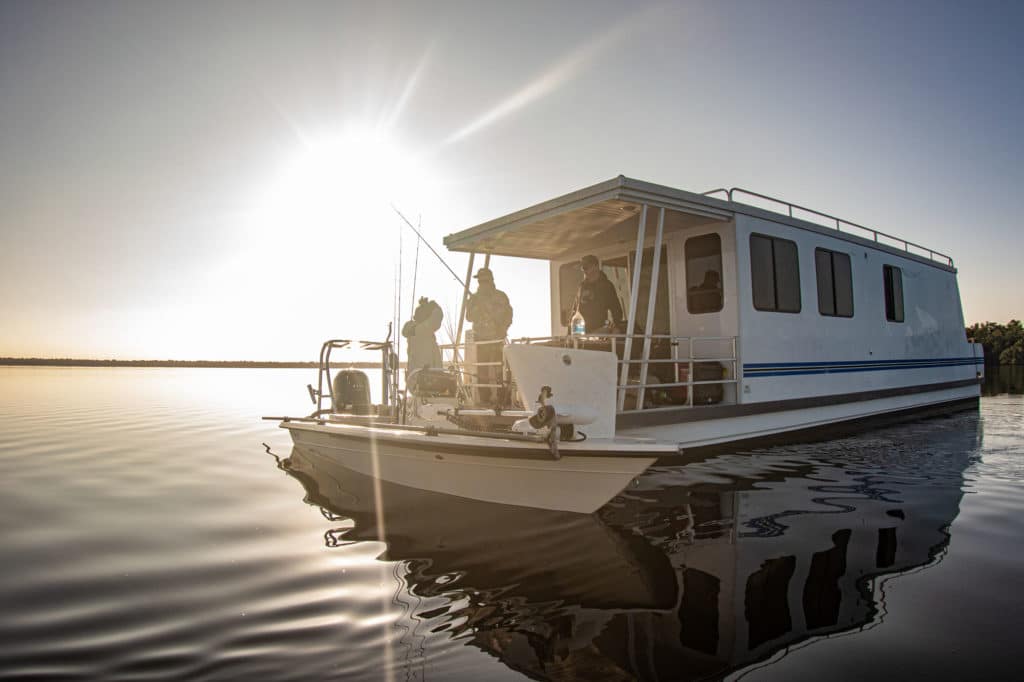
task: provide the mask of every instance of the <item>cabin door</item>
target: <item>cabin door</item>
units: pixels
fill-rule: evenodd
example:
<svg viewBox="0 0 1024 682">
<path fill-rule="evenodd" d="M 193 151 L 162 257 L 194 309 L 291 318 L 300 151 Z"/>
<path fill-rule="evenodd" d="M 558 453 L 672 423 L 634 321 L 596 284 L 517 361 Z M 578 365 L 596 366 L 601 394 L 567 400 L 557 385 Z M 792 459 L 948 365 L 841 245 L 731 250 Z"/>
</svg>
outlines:
<svg viewBox="0 0 1024 682">
<path fill-rule="evenodd" d="M 733 358 L 738 349 L 735 339 L 738 333 L 738 310 L 735 232 L 731 223 L 714 227 L 703 227 L 691 229 L 673 236 L 670 246 L 671 271 L 675 295 L 672 302 L 673 334 L 681 338 L 678 350 L 680 359 L 704 360 Z M 736 370 L 736 362 L 721 362 L 723 378 L 732 378 Z M 723 402 L 735 402 L 735 393 L 732 385 L 727 384 Z M 707 374 L 708 367 L 701 367 L 702 374 Z"/>
</svg>

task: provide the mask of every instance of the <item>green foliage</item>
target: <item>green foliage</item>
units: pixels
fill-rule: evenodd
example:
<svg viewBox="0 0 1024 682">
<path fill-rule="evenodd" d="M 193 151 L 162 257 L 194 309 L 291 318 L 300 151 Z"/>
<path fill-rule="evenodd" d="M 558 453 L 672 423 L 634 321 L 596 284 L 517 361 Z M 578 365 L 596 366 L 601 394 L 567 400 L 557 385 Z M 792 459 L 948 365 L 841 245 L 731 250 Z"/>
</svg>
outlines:
<svg viewBox="0 0 1024 682">
<path fill-rule="evenodd" d="M 988 322 L 973 325 L 966 328 L 967 337 L 972 340 L 983 344 L 984 350 L 985 363 L 991 365 L 1024 365 L 1024 325 L 1018 320 L 1012 320 L 1004 325 L 998 323 Z"/>
</svg>

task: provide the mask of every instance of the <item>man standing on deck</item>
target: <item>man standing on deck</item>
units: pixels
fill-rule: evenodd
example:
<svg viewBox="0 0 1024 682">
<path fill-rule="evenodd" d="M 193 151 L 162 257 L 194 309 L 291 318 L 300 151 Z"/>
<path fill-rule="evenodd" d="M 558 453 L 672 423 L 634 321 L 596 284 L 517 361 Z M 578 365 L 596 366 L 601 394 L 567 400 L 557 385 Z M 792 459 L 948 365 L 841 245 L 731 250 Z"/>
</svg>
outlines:
<svg viewBox="0 0 1024 682">
<path fill-rule="evenodd" d="M 440 307 L 436 302 L 425 297 L 421 297 L 412 319 L 406 322 L 402 329 L 402 335 L 408 339 L 407 346 L 408 359 L 407 364 L 407 376 L 420 369 L 442 367 L 442 355 L 436 340 L 435 334 L 441 326 L 443 318 L 443 313 Z"/>
<path fill-rule="evenodd" d="M 580 262 L 584 278 L 580 284 L 574 304 L 573 313 L 580 312 L 584 319 L 586 333 L 591 333 L 624 331 L 625 327 L 621 303 L 616 288 L 601 269 L 597 258 L 592 255 L 585 255 Z"/>
<path fill-rule="evenodd" d="M 479 281 L 476 293 L 472 294 L 467 302 L 466 319 L 473 323 L 474 341 L 479 344 L 476 348 L 477 363 L 498 363 L 479 365 L 477 373 L 478 384 L 498 384 L 502 373 L 503 347 L 505 338 L 513 317 L 513 311 L 506 294 L 495 287 L 492 271 L 487 267 L 479 269 L 474 277 Z M 491 402 L 496 393 L 491 387 L 479 387 L 479 395 L 482 403 Z"/>
</svg>

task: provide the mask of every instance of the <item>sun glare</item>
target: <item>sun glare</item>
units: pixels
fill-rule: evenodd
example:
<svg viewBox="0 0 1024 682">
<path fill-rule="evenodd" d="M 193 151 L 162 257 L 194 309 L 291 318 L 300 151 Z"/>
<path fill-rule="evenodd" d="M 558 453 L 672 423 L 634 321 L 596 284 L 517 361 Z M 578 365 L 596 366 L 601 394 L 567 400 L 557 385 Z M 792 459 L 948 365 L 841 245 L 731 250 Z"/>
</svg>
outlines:
<svg viewBox="0 0 1024 682">
<path fill-rule="evenodd" d="M 416 156 L 402 149 L 396 140 L 385 133 L 370 129 L 307 138 L 300 149 L 286 165 L 271 196 L 266 212 L 270 222 L 278 225 L 287 224 L 292 231 L 325 236 L 324 232 L 336 231 L 354 227 L 367 228 L 382 220 L 394 218 L 390 205 L 404 205 L 414 210 L 421 210 L 419 206 L 431 198 L 435 180 Z"/>
<path fill-rule="evenodd" d="M 265 318 L 267 309 L 274 309 L 273 324 L 261 325 L 258 343 L 264 344 L 266 357 L 277 357 L 273 348 L 285 348 L 299 340 L 309 346 L 339 332 L 342 321 L 347 321 L 344 334 L 376 338 L 392 310 L 400 239 L 411 245 L 415 242 L 391 206 L 410 216 L 434 215 L 440 203 L 438 173 L 388 131 L 371 127 L 328 134 L 304 134 L 294 149 L 270 175 L 238 226 L 238 241 L 207 278 L 206 297 L 196 302 L 196 315 L 213 326 L 243 327 Z"/>
</svg>

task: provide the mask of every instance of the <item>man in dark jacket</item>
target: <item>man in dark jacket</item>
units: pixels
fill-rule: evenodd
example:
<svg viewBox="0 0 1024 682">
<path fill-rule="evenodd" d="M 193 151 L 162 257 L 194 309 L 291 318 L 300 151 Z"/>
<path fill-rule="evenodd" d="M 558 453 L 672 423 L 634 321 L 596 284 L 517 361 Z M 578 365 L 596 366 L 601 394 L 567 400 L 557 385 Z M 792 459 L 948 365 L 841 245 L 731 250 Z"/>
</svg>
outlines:
<svg viewBox="0 0 1024 682">
<path fill-rule="evenodd" d="M 468 299 L 466 307 L 466 319 L 473 323 L 474 342 L 478 343 L 477 350 L 477 363 L 483 363 L 477 369 L 478 384 L 498 384 L 501 380 L 504 341 L 513 317 L 513 311 L 506 294 L 495 287 L 492 271 L 488 268 L 480 268 L 475 277 L 478 281 L 477 291 Z M 479 387 L 479 395 L 482 403 L 490 403 L 497 392 L 490 387 Z M 493 341 L 496 343 L 480 343 Z"/>
<path fill-rule="evenodd" d="M 584 277 L 579 287 L 574 305 L 574 311 L 579 311 L 584 319 L 586 333 L 592 333 L 602 331 L 623 332 L 625 328 L 621 303 L 615 287 L 601 269 L 597 257 L 588 254 L 580 261 Z"/>
</svg>

